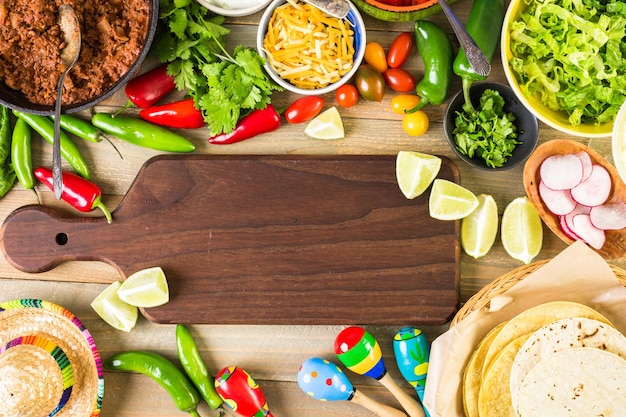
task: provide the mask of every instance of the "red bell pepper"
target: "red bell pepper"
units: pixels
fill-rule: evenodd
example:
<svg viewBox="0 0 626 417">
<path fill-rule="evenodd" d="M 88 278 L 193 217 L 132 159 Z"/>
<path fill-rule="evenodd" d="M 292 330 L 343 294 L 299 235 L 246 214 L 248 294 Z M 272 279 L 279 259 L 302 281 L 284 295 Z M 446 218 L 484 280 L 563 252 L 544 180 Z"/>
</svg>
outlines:
<svg viewBox="0 0 626 417">
<path fill-rule="evenodd" d="M 125 88 L 125 92 L 131 103 L 140 108 L 146 108 L 152 106 L 167 94 L 175 89 L 174 77 L 167 74 L 167 64 L 163 64 L 134 78 L 128 82 Z"/>
<path fill-rule="evenodd" d="M 106 206 L 101 202 L 102 190 L 94 183 L 85 179 L 78 175 L 68 171 L 62 171 L 63 185 L 61 198 L 78 210 L 84 212 L 89 212 L 98 208 L 103 211 L 108 223 L 112 223 L 112 217 L 110 212 Z M 40 167 L 34 170 L 35 177 L 53 191 L 53 177 L 51 169 L 44 167 Z"/>
<path fill-rule="evenodd" d="M 260 134 L 271 132 L 279 128 L 281 124 L 281 116 L 270 103 L 263 109 L 255 110 L 240 120 L 233 131 L 229 133 L 221 133 L 208 139 L 209 143 L 214 144 L 230 144 L 254 137 Z"/>
<path fill-rule="evenodd" d="M 196 108 L 192 98 L 182 100 L 161 105 L 153 106 L 143 109 L 139 113 L 140 117 L 149 122 L 159 125 L 168 127 L 185 129 L 186 128 L 199 128 L 205 126 L 205 123 L 202 112 Z"/>
</svg>

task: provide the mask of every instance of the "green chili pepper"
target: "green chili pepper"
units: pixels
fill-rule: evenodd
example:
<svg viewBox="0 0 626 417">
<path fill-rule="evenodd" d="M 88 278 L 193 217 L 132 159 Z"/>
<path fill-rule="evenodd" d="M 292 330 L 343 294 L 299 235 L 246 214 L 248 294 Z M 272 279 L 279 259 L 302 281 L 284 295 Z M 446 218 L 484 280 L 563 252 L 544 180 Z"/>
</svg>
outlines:
<svg viewBox="0 0 626 417">
<path fill-rule="evenodd" d="M 92 116 L 92 124 L 106 133 L 117 137 L 135 145 L 152 149 L 169 152 L 191 152 L 195 150 L 195 145 L 186 138 L 167 129 L 137 118 L 122 116 L 115 116 L 105 113 L 97 113 Z"/>
<path fill-rule="evenodd" d="M 90 179 L 90 172 L 87 164 L 81 155 L 79 149 L 65 132 L 61 130 L 60 139 L 60 143 L 61 153 L 63 157 L 79 175 L 86 179 Z M 48 117 L 30 114 L 14 110 L 13 112 L 17 117 L 22 119 L 28 123 L 30 127 L 34 130 L 48 142 L 53 145 L 54 137 L 54 124 Z"/>
<path fill-rule="evenodd" d="M 223 404 L 223 400 L 219 395 L 215 389 L 214 380 L 209 373 L 205 363 L 200 355 L 196 344 L 188 328 L 179 323 L 176 328 L 176 339 L 178 355 L 180 361 L 187 374 L 209 406 L 214 410 L 218 408 Z"/>
<path fill-rule="evenodd" d="M 113 142 L 105 135 L 103 131 L 89 122 L 77 117 L 66 114 L 62 114 L 60 117 L 60 127 L 67 132 L 74 134 L 76 136 L 85 140 L 97 143 L 102 141 L 104 139 L 111 145 L 122 159 L 124 158 Z M 50 116 L 53 121 L 55 116 Z"/>
<path fill-rule="evenodd" d="M 176 365 L 166 358 L 159 354 L 151 352 L 135 350 L 135 351 L 120 352 L 110 357 L 103 362 L 104 368 L 110 370 L 136 372 L 148 376 L 164 388 L 171 396 L 175 404 L 179 410 L 186 412 L 196 417 L 201 417 L 196 410 L 200 400 L 198 392 L 184 374 Z"/>
<path fill-rule="evenodd" d="M 20 183 L 24 189 L 33 190 L 39 202 L 38 195 L 34 188 L 36 181 L 35 177 L 33 173 L 33 168 L 31 152 L 31 129 L 24 119 L 17 118 L 13 131 L 11 143 L 11 158 L 14 170 Z"/>
<path fill-rule="evenodd" d="M 504 0 L 475 0 L 472 6 L 466 26 L 467 31 L 489 61 L 492 59 L 500 39 L 500 35 L 504 17 Z M 463 49 L 461 47 L 453 63 L 453 72 L 461 77 L 465 102 L 473 108 L 469 95 L 469 89 L 474 81 L 480 81 L 487 78 L 476 73 L 472 68 Z"/>
<path fill-rule="evenodd" d="M 449 38 L 443 29 L 437 25 L 427 20 L 419 20 L 415 22 L 415 33 L 417 49 L 422 58 L 424 65 L 424 74 L 423 79 L 416 85 L 416 92 L 420 97 L 420 103 L 414 108 L 405 112 L 412 113 L 422 108 L 429 103 L 438 105 L 444 102 L 447 97 L 452 79 L 453 46 Z"/>
<path fill-rule="evenodd" d="M 16 174 L 10 162 L 11 146 L 11 128 L 8 108 L 4 106 L 0 105 L 0 197 L 3 197 L 12 187 L 16 179 Z"/>
</svg>

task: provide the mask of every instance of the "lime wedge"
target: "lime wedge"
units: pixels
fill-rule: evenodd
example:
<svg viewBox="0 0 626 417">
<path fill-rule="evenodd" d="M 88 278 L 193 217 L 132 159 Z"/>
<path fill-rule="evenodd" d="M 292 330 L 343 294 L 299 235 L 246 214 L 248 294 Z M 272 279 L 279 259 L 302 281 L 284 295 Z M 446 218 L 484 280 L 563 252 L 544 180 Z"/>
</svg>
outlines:
<svg viewBox="0 0 626 417">
<path fill-rule="evenodd" d="M 491 195 L 481 194 L 477 197 L 479 203 L 475 210 L 469 215 L 461 220 L 461 241 L 463 249 L 466 253 L 474 258 L 478 258 L 486 255 L 493 245 L 497 236 L 498 228 L 498 211 L 496 202 Z"/>
<path fill-rule="evenodd" d="M 121 285 L 120 281 L 115 281 L 101 292 L 92 302 L 91 306 L 103 320 L 116 329 L 128 332 L 135 326 L 138 316 L 138 311 L 137 307 L 128 304 L 120 299 L 117 292 Z"/>
<path fill-rule="evenodd" d="M 305 134 L 313 138 L 318 139 L 331 140 L 345 138 L 344 129 L 341 117 L 336 107 L 331 107 L 317 116 L 309 122 L 304 131 Z"/>
<path fill-rule="evenodd" d="M 457 184 L 447 180 L 441 179 L 434 179 L 429 201 L 429 210 L 431 217 L 441 220 L 456 220 L 461 219 L 469 215 L 475 210 L 479 203 L 477 197 L 469 190 Z"/>
<path fill-rule="evenodd" d="M 441 159 L 435 156 L 416 152 L 405 151 L 401 151 L 397 154 L 396 161 L 396 178 L 400 189 L 407 199 L 412 199 L 421 195 L 431 184 L 436 177 L 441 167 Z"/>
<path fill-rule="evenodd" d="M 163 305 L 169 301 L 169 292 L 167 280 L 163 270 L 159 267 L 153 267 L 138 271 L 132 274 L 123 282 L 118 290 L 119 299 L 133 306 L 148 308 Z"/>
<path fill-rule="evenodd" d="M 505 250 L 514 259 L 519 260 L 527 264 L 531 262 L 533 258 L 539 254 L 542 246 L 543 233 L 542 222 L 535 208 L 527 197 L 518 197 L 512 201 L 505 209 L 502 219 L 501 232 L 501 240 Z"/>
</svg>

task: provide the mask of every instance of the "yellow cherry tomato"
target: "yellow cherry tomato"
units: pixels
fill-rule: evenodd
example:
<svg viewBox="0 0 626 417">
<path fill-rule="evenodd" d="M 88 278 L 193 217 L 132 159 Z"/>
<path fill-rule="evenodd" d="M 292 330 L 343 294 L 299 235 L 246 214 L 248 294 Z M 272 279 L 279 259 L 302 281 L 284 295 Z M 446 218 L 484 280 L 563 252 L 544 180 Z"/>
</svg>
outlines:
<svg viewBox="0 0 626 417">
<path fill-rule="evenodd" d="M 377 42 L 370 42 L 366 44 L 364 55 L 364 58 L 366 62 L 374 68 L 377 72 L 382 73 L 388 69 L 388 65 L 385 52 L 383 47 Z"/>
<path fill-rule="evenodd" d="M 399 114 L 405 114 L 405 110 L 410 110 L 414 108 L 418 105 L 421 100 L 419 96 L 411 94 L 401 94 L 393 97 L 391 101 L 391 107 L 393 112 Z"/>
<path fill-rule="evenodd" d="M 427 114 L 420 110 L 413 113 L 406 114 L 402 121 L 402 126 L 406 133 L 412 136 L 420 136 L 427 132 L 429 125 L 429 119 Z"/>
</svg>

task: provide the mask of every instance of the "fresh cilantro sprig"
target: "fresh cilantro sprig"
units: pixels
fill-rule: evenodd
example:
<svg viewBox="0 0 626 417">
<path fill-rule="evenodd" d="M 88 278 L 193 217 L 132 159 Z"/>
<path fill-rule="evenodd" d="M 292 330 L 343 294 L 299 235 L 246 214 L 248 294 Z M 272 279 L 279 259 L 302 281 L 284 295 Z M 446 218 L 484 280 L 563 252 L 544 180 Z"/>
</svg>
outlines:
<svg viewBox="0 0 626 417">
<path fill-rule="evenodd" d="M 469 103 L 464 103 L 462 112 L 457 111 L 455 119 L 455 127 L 453 133 L 457 149 L 463 154 L 473 158 L 477 156 L 483 159 L 488 167 L 494 168 L 501 167 L 512 154 L 516 146 L 522 142 L 516 140 L 518 136 L 516 127 L 513 123 L 516 119 L 515 115 L 504 111 L 504 100 L 497 90 L 486 89 L 480 99 L 480 105 L 477 110 Z"/>
<path fill-rule="evenodd" d="M 159 60 L 164 63 L 168 63 L 168 74 L 174 76 L 177 89 L 185 92 L 193 98 L 196 105 L 201 111 L 212 135 L 231 132 L 235 127 L 239 119 L 254 110 L 266 107 L 271 101 L 271 94 L 281 88 L 267 76 L 263 68 L 265 61 L 255 50 L 238 45 L 230 55 L 225 48 L 225 38 L 231 31 L 223 26 L 224 16 L 214 15 L 196 1 L 180 0 L 160 0 L 160 20 L 165 26 L 155 41 L 155 49 Z"/>
</svg>

